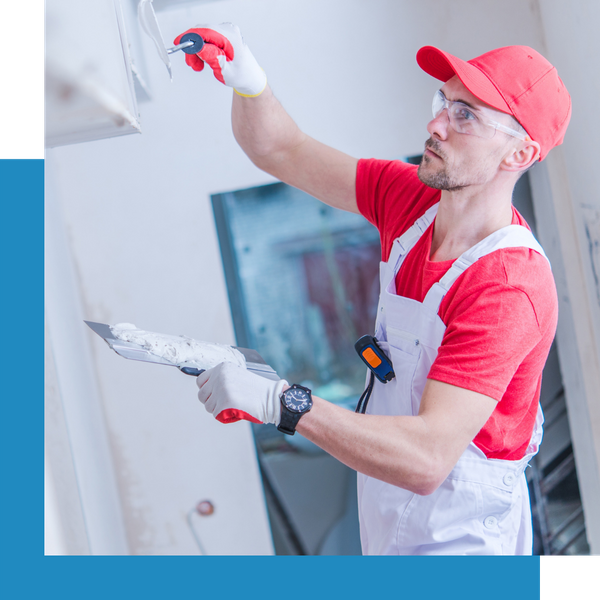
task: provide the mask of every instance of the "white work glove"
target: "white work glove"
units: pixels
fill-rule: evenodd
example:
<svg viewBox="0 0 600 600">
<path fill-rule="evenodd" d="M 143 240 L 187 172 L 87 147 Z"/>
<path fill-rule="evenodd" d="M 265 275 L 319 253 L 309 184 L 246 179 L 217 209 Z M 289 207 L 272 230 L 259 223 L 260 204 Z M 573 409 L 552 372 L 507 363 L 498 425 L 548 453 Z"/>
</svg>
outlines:
<svg viewBox="0 0 600 600">
<path fill-rule="evenodd" d="M 222 83 L 233 88 L 235 92 L 242 96 L 253 97 L 260 95 L 265 89 L 267 81 L 266 75 L 259 65 L 242 38 L 239 28 L 231 23 L 224 23 L 214 26 L 200 25 L 181 34 L 173 41 L 178 46 L 182 36 L 188 33 L 195 33 L 201 36 L 205 43 L 201 51 L 197 54 L 185 54 L 186 63 L 196 71 L 203 71 L 205 61 L 211 67 L 216 78 Z"/>
<path fill-rule="evenodd" d="M 232 423 L 243 419 L 255 423 L 270 423 L 278 425 L 280 421 L 281 409 L 280 395 L 288 383 L 284 380 L 273 381 L 257 375 L 240 366 L 230 363 L 222 363 L 211 369 L 207 370 L 197 377 L 197 384 L 199 388 L 198 397 L 208 411 L 219 421 L 223 423 Z"/>
</svg>

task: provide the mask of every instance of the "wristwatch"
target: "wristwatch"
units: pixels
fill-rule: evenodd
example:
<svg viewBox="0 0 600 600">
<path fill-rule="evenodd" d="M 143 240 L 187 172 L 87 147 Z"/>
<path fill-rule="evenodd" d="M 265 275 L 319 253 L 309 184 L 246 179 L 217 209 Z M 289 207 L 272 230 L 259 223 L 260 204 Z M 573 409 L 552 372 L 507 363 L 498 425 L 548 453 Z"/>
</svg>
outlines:
<svg viewBox="0 0 600 600">
<path fill-rule="evenodd" d="M 280 422 L 276 429 L 288 435 L 294 435 L 297 424 L 300 418 L 311 409 L 313 405 L 311 393 L 311 390 L 298 384 L 294 384 L 280 395 L 281 405 L 281 415 Z"/>
</svg>

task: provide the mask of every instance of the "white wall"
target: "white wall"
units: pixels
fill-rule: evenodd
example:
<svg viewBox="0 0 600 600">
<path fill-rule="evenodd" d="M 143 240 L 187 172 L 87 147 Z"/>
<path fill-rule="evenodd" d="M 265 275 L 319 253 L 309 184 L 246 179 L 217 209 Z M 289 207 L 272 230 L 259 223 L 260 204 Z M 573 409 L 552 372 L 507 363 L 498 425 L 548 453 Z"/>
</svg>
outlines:
<svg viewBox="0 0 600 600">
<path fill-rule="evenodd" d="M 209 194 L 267 183 L 271 178 L 253 167 L 233 140 L 230 122 L 231 91 L 215 81 L 208 69 L 199 75 L 185 66 L 182 54 L 172 56 L 174 79 L 172 84 L 149 39 L 144 39 L 153 100 L 139 105 L 143 134 L 59 148 L 49 152 L 80 282 L 86 318 L 108 323 L 128 321 L 146 329 L 233 344 L 234 337 Z M 414 56 L 421 45 L 433 44 L 467 59 L 497 46 L 526 43 L 542 51 L 542 36 L 534 4 L 517 0 L 469 2 L 361 0 L 240 0 L 181 7 L 157 15 L 167 44 L 191 25 L 229 21 L 238 24 L 281 102 L 307 133 L 355 156 L 383 158 L 417 154 L 423 150 L 433 91 L 440 85 L 420 70 Z M 197 552 L 184 517 L 199 499 L 210 498 L 217 508 L 215 515 L 199 523 L 207 553 L 271 552 L 250 430 L 244 423 L 223 427 L 206 414 L 195 398 L 195 381 L 170 368 L 124 361 L 91 334 L 87 335 L 94 355 L 131 551 L 142 555 Z"/>
<path fill-rule="evenodd" d="M 63 546 L 66 553 L 128 554 L 123 518 L 105 423 L 103 408 L 90 349 L 80 324 L 83 318 L 82 304 L 70 249 L 59 204 L 55 192 L 53 172 L 46 173 L 45 232 L 45 376 L 45 433 L 47 498 L 56 497 L 58 511 L 53 513 L 62 530 Z M 46 548 L 53 546 L 51 530 L 46 530 Z"/>
</svg>

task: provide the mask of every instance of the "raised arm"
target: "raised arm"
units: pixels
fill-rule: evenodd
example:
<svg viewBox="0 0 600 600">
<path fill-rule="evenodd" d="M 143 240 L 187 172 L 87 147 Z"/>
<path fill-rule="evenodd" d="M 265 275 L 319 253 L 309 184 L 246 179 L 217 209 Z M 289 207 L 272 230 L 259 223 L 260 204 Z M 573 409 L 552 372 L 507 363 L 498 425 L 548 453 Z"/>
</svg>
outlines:
<svg viewBox="0 0 600 600">
<path fill-rule="evenodd" d="M 312 195 L 322 201 L 337 208 L 358 213 L 355 189 L 357 159 L 319 142 L 302 132 L 275 97 L 268 85 L 260 96 L 252 98 L 244 97 L 234 93 L 232 111 L 233 132 L 239 144 L 255 165 L 277 178 Z"/>
<path fill-rule="evenodd" d="M 199 33 L 206 43 L 198 55 L 186 55 L 186 63 L 198 72 L 204 69 L 204 63 L 208 63 L 218 80 L 234 89 L 232 112 L 232 121 L 235 138 L 255 165 L 282 181 L 300 189 L 336 208 L 358 213 L 355 189 L 357 159 L 321 143 L 303 133 L 275 97 L 266 82 L 266 77 L 243 40 L 237 27 L 229 23 L 216 26 L 199 26 L 186 32 Z M 181 36 L 174 41 L 178 44 Z"/>
</svg>

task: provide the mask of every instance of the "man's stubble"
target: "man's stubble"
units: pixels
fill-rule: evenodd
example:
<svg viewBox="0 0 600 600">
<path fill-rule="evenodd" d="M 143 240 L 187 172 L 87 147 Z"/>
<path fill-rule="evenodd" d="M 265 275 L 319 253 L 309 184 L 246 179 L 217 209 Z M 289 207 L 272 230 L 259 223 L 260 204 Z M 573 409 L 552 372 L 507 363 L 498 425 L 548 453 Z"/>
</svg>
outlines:
<svg viewBox="0 0 600 600">
<path fill-rule="evenodd" d="M 429 187 L 440 190 L 456 191 L 463 188 L 466 184 L 457 180 L 454 176 L 449 173 L 446 164 L 446 158 L 443 153 L 438 142 L 430 137 L 425 143 L 425 147 L 429 149 L 440 157 L 440 159 L 435 159 L 424 154 L 417 172 L 420 181 Z M 444 166 L 436 169 L 427 169 L 432 166 L 436 160 L 440 160 L 444 162 Z"/>
</svg>

